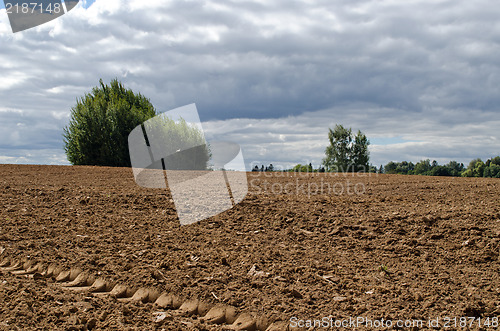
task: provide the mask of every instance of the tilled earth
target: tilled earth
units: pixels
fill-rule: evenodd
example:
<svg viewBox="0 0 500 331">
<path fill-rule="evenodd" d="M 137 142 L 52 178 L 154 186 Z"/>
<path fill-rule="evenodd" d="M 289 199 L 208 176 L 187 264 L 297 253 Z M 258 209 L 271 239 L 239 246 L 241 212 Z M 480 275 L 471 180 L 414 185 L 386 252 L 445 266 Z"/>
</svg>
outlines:
<svg viewBox="0 0 500 331">
<path fill-rule="evenodd" d="M 497 330 L 500 313 L 500 181 L 496 179 L 381 175 L 352 175 L 273 173 L 248 173 L 249 193 L 243 201 L 230 210 L 196 224 L 180 226 L 174 204 L 167 190 L 141 188 L 135 184 L 131 169 L 122 168 L 0 165 L 0 260 L 54 263 L 65 268 L 79 268 L 96 277 L 104 277 L 133 288 L 153 288 L 162 293 L 172 293 L 184 299 L 198 299 L 208 304 L 224 304 L 266 321 L 267 325 L 280 320 L 294 326 L 325 318 L 332 322 L 361 318 L 372 321 L 424 321 L 421 326 L 406 329 L 429 329 L 429 320 L 439 318 L 439 328 L 444 328 L 447 320 L 451 329 L 462 329 L 445 318 L 472 317 L 467 321 L 475 321 L 469 329 Z M 52 277 L 14 274 L 4 267 L 0 273 L 0 329 L 10 330 L 39 329 L 81 330 L 90 329 L 145 330 L 149 329 L 182 330 L 220 330 L 228 326 L 209 324 L 196 314 L 188 316 L 160 307 L 153 303 L 124 302 L 110 296 L 98 296 L 65 288 Z M 344 329 L 371 329 L 369 324 L 351 325 Z"/>
</svg>

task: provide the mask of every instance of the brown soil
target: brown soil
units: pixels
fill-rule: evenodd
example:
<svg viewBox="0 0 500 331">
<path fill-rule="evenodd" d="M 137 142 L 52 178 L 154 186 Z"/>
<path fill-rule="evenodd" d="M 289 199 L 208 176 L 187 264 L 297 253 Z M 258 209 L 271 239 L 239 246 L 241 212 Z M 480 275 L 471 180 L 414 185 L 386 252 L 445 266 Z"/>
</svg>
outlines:
<svg viewBox="0 0 500 331">
<path fill-rule="evenodd" d="M 192 225 L 180 226 L 173 202 L 166 190 L 141 188 L 135 184 L 131 170 L 122 168 L 0 165 L 0 259 L 39 261 L 43 263 L 55 263 L 66 268 L 78 267 L 97 277 L 105 277 L 134 288 L 149 287 L 188 299 L 199 299 L 209 304 L 224 303 L 244 312 L 267 317 L 270 323 L 277 320 L 288 321 L 293 317 L 306 320 L 328 317 L 338 320 L 361 317 L 379 320 L 425 320 L 440 318 L 441 328 L 445 317 L 466 317 L 497 318 L 500 314 L 500 181 L 496 179 L 445 178 L 414 176 L 380 175 L 361 176 L 249 173 L 249 194 L 239 205 L 217 216 Z M 0 329 L 120 329 L 211 330 L 225 327 L 208 325 L 198 316 L 178 316 L 171 311 L 162 322 L 155 321 L 155 313 L 165 310 L 152 303 L 121 302 L 115 298 L 67 290 L 50 277 L 15 275 L 4 268 L 0 273 Z"/>
</svg>

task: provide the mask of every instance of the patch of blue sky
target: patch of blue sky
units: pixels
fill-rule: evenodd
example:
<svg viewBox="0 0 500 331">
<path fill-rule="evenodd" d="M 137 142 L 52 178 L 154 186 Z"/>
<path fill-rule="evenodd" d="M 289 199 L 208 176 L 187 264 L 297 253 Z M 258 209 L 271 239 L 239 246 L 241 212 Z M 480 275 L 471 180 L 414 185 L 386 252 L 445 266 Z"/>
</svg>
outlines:
<svg viewBox="0 0 500 331">
<path fill-rule="evenodd" d="M 96 0 L 82 0 L 79 2 L 81 2 L 83 7 L 86 8 L 90 7 L 95 1 Z"/>
</svg>

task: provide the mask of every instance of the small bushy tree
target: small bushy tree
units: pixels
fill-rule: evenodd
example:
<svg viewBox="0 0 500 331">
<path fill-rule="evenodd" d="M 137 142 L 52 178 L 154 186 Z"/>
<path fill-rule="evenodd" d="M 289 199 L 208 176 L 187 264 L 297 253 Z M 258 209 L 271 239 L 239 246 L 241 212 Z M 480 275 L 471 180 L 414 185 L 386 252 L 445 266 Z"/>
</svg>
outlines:
<svg viewBox="0 0 500 331">
<path fill-rule="evenodd" d="M 490 166 L 486 167 L 484 170 L 483 177 L 500 178 L 500 166 L 495 164 L 490 164 Z"/>
<path fill-rule="evenodd" d="M 412 174 L 414 170 L 415 166 L 412 162 L 403 161 L 399 163 L 398 164 L 396 168 L 396 173 L 401 174 Z"/>
<path fill-rule="evenodd" d="M 312 166 L 307 165 L 298 164 L 292 168 L 291 171 L 294 172 L 303 172 L 308 173 L 312 172 Z"/>
<path fill-rule="evenodd" d="M 422 160 L 418 162 L 415 166 L 414 170 L 414 174 L 419 175 L 428 175 L 432 168 L 432 167 L 431 163 L 429 159 L 425 159 L 427 160 Z"/>
<path fill-rule="evenodd" d="M 500 178 L 500 156 L 496 156 L 496 157 L 489 159 L 484 163 L 484 167 L 482 167 L 481 163 L 477 162 L 473 165 L 475 169 L 478 169 L 475 171 L 473 170 L 472 174 L 475 175 L 479 175 L 479 173 L 482 169 L 482 177 Z"/>
<path fill-rule="evenodd" d="M 456 161 L 450 161 L 449 163 L 445 165 L 449 170 L 451 176 L 460 176 L 461 174 L 465 169 L 464 165 L 463 163 L 459 163 Z"/>
<path fill-rule="evenodd" d="M 388 162 L 384 168 L 386 174 L 394 174 L 398 173 L 396 171 L 398 164 L 392 161 L 389 162 L 389 164 Z"/>
<path fill-rule="evenodd" d="M 483 177 L 484 170 L 486 167 L 485 163 L 479 158 L 473 160 L 469 163 L 468 170 L 471 170 L 472 174 L 472 177 Z"/>
<path fill-rule="evenodd" d="M 136 94 L 126 88 L 116 79 L 112 81 L 110 85 L 104 84 L 101 78 L 99 86 L 93 88 L 91 93 L 85 94 L 85 96 L 78 100 L 76 106 L 72 108 L 70 122 L 64 129 L 64 148 L 69 162 L 74 165 L 125 166 L 131 166 L 128 148 L 128 135 L 135 127 L 156 115 L 156 110 L 148 99 L 140 94 Z"/>
</svg>

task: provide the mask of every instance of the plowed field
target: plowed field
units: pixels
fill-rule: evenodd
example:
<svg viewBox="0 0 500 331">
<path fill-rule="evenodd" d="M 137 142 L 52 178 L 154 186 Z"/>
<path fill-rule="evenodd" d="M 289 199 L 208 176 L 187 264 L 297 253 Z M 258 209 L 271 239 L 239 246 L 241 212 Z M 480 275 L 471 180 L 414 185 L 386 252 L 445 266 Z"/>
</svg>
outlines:
<svg viewBox="0 0 500 331">
<path fill-rule="evenodd" d="M 191 225 L 180 226 L 174 204 L 167 190 L 141 188 L 135 184 L 131 170 L 123 168 L 0 165 L 0 329 L 56 329 L 69 330 L 102 329 L 135 330 L 156 329 L 175 330 L 266 329 L 285 330 L 287 326 L 308 325 L 314 320 L 347 321 L 353 318 L 362 323 L 344 329 L 375 329 L 377 321 L 425 321 L 412 329 L 428 329 L 429 320 L 439 318 L 439 327 L 444 329 L 446 318 L 458 318 L 451 327 L 462 317 L 474 317 L 471 330 L 488 320 L 485 329 L 495 330 L 500 314 L 500 179 L 379 175 L 349 176 L 326 174 L 248 173 L 249 193 L 241 203 L 219 215 Z M 109 293 L 115 284 L 127 290 L 95 296 L 89 287 L 95 279 L 106 280 Z M 154 303 L 161 293 L 170 295 L 167 303 Z M 144 297 L 135 291 L 142 288 L 151 291 Z M 74 275 L 63 274 L 65 270 L 73 270 Z M 81 272 L 79 280 L 69 284 Z"/>
</svg>

